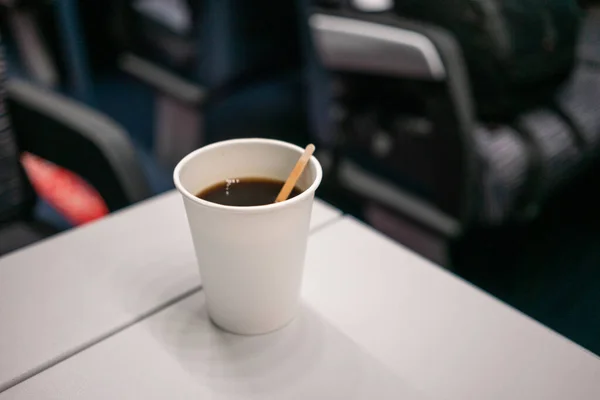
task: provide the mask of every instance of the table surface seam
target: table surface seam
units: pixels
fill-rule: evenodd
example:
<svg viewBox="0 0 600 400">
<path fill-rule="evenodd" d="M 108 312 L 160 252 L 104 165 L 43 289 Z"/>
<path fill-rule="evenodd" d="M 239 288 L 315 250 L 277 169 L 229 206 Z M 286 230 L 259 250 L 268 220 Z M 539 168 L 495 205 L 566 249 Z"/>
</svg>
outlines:
<svg viewBox="0 0 600 400">
<path fill-rule="evenodd" d="M 199 285 L 157 306 L 129 321 L 89 341 L 84 343 L 65 353 L 49 360 L 39 366 L 28 371 L 10 380 L 5 384 L 0 384 L 0 394 L 13 387 L 20 384 L 49 369 L 104 341 L 137 324 L 149 318 L 199 292 L 202 290 L 202 286 Z"/>
<path fill-rule="evenodd" d="M 155 307 L 127 322 L 89 341 L 84 343 L 65 353 L 54 358 L 48 360 L 37 367 L 23 373 L 3 384 L 0 383 L 0 394 L 15 386 L 20 384 L 49 369 L 106 340 L 135 325 L 136 325 L 170 307 L 197 293 L 202 290 L 202 286 L 199 285 Z M 309 236 L 327 227 L 343 221 L 345 214 L 340 212 L 337 216 L 309 230 Z"/>
</svg>

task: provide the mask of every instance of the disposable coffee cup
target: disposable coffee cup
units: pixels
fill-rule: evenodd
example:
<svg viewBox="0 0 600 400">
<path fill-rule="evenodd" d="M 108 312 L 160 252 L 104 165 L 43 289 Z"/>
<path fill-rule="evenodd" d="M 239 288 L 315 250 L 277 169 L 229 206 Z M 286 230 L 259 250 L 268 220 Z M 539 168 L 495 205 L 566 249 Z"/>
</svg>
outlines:
<svg viewBox="0 0 600 400">
<path fill-rule="evenodd" d="M 216 325 L 229 332 L 246 335 L 262 334 L 282 328 L 295 317 L 298 306 L 312 208 L 315 192 L 322 179 L 322 169 L 316 158 L 311 158 L 297 184 L 302 193 L 286 201 L 267 205 L 246 207 L 226 206 L 200 199 L 196 195 L 203 190 L 228 179 L 243 178 L 267 178 L 285 181 L 303 152 L 302 148 L 285 142 L 266 139 L 239 139 L 215 143 L 196 150 L 181 160 L 174 170 L 174 182 L 183 199 L 196 254 L 209 316 Z"/>
</svg>

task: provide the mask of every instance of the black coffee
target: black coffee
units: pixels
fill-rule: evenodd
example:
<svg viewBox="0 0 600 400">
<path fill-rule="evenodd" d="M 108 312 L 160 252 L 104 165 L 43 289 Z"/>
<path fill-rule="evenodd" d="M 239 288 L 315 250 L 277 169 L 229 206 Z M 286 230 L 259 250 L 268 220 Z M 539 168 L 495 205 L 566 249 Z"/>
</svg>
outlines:
<svg viewBox="0 0 600 400">
<path fill-rule="evenodd" d="M 223 205 L 234 206 L 257 206 L 270 204 L 274 202 L 284 183 L 283 181 L 265 178 L 243 178 L 239 179 L 230 179 L 207 188 L 198 193 L 197 197 L 207 201 Z M 288 199 L 295 197 L 303 191 L 296 187 L 292 191 Z"/>
</svg>

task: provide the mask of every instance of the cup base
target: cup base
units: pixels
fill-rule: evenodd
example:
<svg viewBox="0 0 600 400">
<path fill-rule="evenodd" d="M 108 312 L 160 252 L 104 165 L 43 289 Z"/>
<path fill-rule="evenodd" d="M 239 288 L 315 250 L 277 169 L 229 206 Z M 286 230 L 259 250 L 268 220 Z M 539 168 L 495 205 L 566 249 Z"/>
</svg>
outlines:
<svg viewBox="0 0 600 400">
<path fill-rule="evenodd" d="M 271 326 L 265 327 L 261 329 L 254 328 L 248 329 L 247 327 L 235 326 L 231 326 L 231 324 L 220 323 L 217 319 L 209 315 L 209 319 L 216 327 L 225 332 L 241 336 L 255 336 L 267 334 L 275 332 L 284 328 L 293 322 L 296 317 L 296 314 L 295 314 L 284 322 Z"/>
</svg>

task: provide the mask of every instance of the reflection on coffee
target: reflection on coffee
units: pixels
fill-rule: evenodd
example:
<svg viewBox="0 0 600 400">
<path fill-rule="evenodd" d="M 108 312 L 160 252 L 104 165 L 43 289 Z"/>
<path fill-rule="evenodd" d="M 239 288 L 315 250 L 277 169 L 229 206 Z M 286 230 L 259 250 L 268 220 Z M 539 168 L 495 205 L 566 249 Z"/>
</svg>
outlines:
<svg viewBox="0 0 600 400">
<path fill-rule="evenodd" d="M 198 193 L 197 197 L 207 201 L 223 205 L 232 206 L 257 206 L 270 204 L 274 202 L 284 183 L 283 181 L 266 178 L 243 178 L 239 179 L 229 179 L 207 188 Z M 296 186 L 290 195 L 288 199 L 295 197 L 303 191 Z"/>
</svg>

